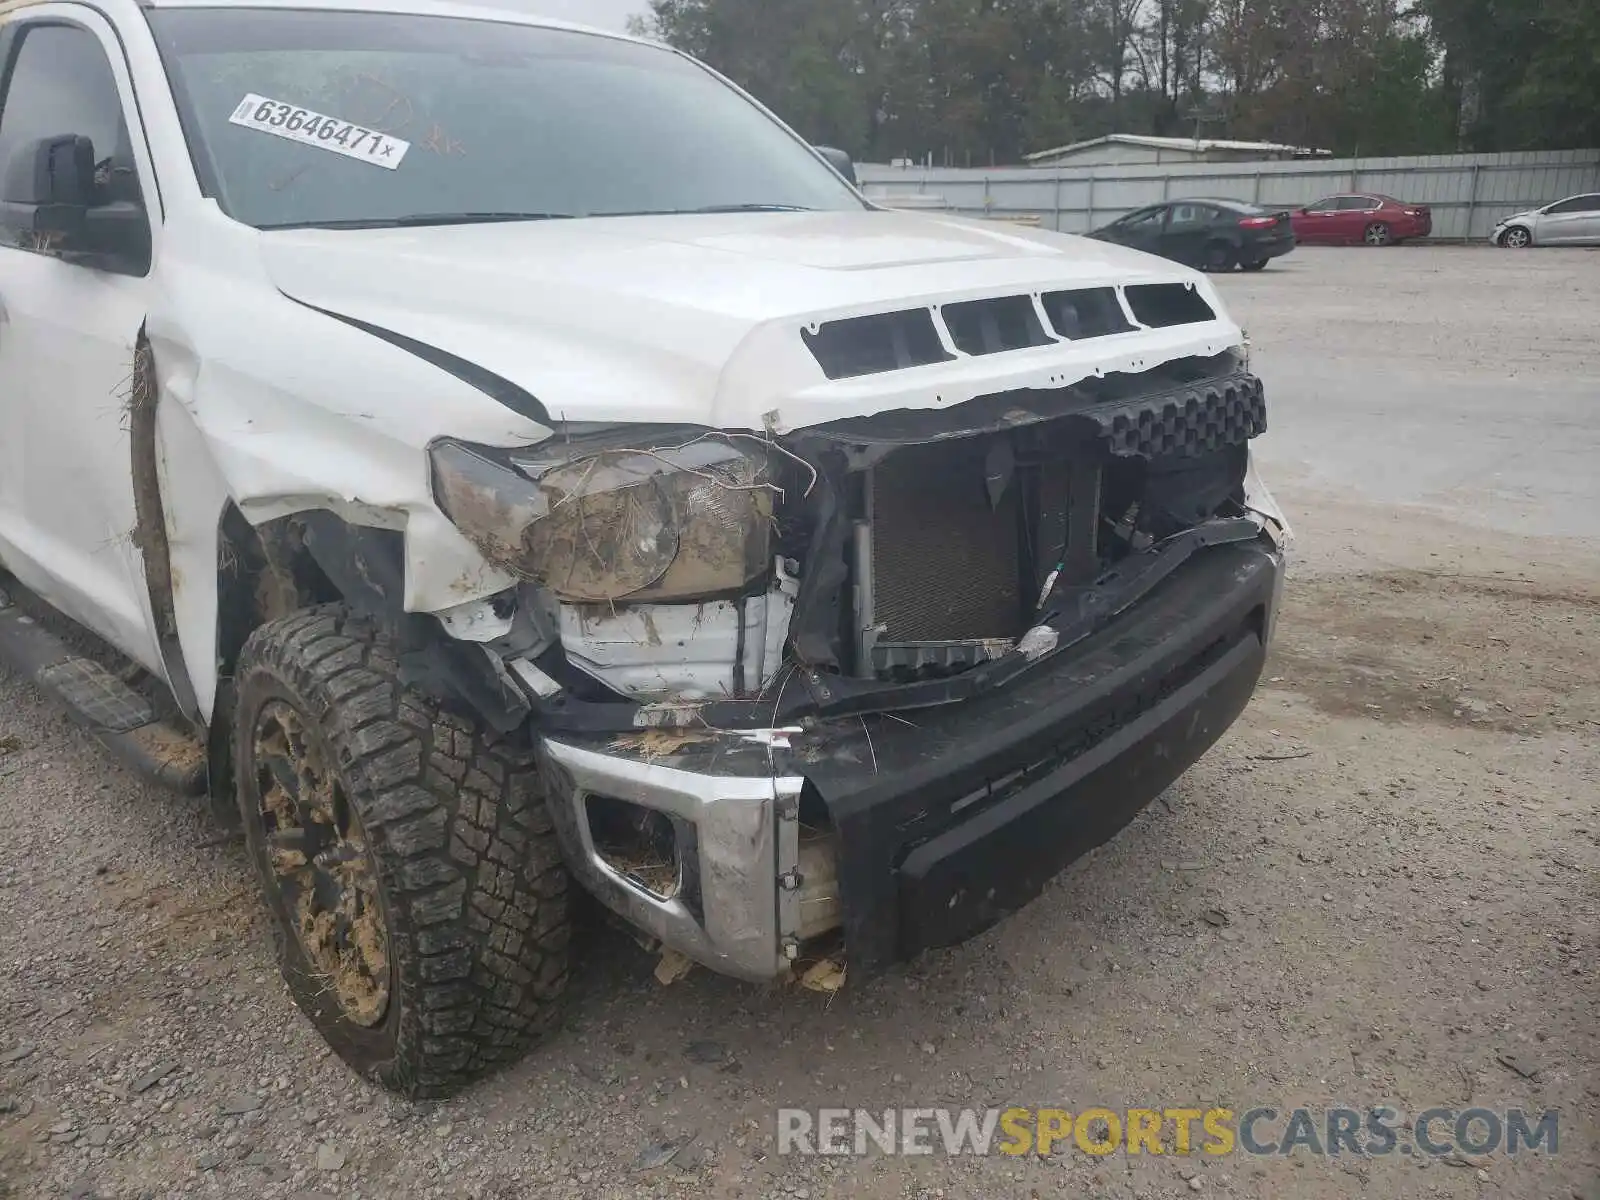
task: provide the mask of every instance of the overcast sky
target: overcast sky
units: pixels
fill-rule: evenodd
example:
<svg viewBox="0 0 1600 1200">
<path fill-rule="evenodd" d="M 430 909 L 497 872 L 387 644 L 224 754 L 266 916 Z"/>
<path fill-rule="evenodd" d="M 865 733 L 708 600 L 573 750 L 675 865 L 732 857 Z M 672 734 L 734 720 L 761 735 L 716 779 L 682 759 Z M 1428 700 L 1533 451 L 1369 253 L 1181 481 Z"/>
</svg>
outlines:
<svg viewBox="0 0 1600 1200">
<path fill-rule="evenodd" d="M 646 0 L 482 0 L 482 2 L 566 20 L 607 28 L 623 29 L 630 15 L 641 14 L 647 10 Z"/>
</svg>

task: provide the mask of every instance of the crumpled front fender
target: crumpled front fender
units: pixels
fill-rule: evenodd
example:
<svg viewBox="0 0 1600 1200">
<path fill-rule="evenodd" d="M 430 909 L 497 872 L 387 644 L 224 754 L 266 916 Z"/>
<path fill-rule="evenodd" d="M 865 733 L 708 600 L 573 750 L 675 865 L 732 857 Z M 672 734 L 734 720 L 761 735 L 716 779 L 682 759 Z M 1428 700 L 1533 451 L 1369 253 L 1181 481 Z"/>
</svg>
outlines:
<svg viewBox="0 0 1600 1200">
<path fill-rule="evenodd" d="M 527 446 L 548 438 L 551 429 L 517 414 L 465 383 L 395 346 L 279 296 L 241 288 L 151 312 L 147 324 L 159 389 L 155 451 L 162 494 L 178 636 L 201 716 L 210 719 L 217 682 L 219 521 L 230 502 L 254 525 L 301 512 L 325 510 L 356 526 L 395 530 L 405 534 L 404 610 L 435 613 L 498 593 L 515 580 L 486 561 L 434 504 L 427 446 L 442 428 L 492 446 Z"/>
</svg>

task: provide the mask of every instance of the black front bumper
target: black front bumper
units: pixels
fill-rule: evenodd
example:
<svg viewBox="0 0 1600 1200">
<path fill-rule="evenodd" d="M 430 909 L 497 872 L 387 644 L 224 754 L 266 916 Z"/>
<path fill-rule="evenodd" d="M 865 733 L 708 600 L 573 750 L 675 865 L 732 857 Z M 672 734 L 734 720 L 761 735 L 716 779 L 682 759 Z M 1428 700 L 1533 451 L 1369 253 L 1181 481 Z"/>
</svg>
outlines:
<svg viewBox="0 0 1600 1200">
<path fill-rule="evenodd" d="M 1283 568 L 1281 558 L 1261 541 L 1212 547 L 1198 555 L 1101 632 L 993 695 L 897 718 L 829 723 L 794 742 L 794 762 L 814 802 L 824 803 L 836 835 L 846 948 L 854 978 L 927 948 L 961 942 L 1031 901 L 1067 865 L 1115 835 L 1215 742 L 1245 708 L 1262 670 Z"/>
</svg>

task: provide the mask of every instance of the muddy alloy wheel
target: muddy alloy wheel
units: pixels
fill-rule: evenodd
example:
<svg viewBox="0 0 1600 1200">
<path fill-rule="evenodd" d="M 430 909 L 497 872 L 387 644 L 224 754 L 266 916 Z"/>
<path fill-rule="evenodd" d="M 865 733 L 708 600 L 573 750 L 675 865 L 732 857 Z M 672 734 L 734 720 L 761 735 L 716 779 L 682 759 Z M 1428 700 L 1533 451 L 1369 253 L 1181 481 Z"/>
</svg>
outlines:
<svg viewBox="0 0 1600 1200">
<path fill-rule="evenodd" d="M 385 628 L 334 606 L 304 611 L 256 630 L 236 667 L 233 742 L 237 798 L 250 855 L 268 901 L 284 976 L 297 1003 L 334 1050 L 353 1068 L 408 1096 L 440 1096 L 515 1058 L 556 1019 L 567 972 L 567 876 L 527 748 L 497 739 L 401 684 L 394 649 Z"/>
<path fill-rule="evenodd" d="M 277 905 L 294 916 L 294 933 L 307 960 L 328 985 L 348 1020 L 368 1029 L 380 1023 L 388 1009 L 391 980 L 385 918 L 376 886 L 376 871 L 363 832 L 336 775 L 330 769 L 328 751 L 320 731 L 308 727 L 300 713 L 284 701 L 274 699 L 260 711 L 254 734 L 256 814 L 272 872 L 267 886 L 277 888 Z"/>
<path fill-rule="evenodd" d="M 1392 240 L 1392 232 L 1389 226 L 1381 222 L 1374 222 L 1365 229 L 1364 240 L 1368 246 L 1377 247 L 1388 246 Z"/>
</svg>

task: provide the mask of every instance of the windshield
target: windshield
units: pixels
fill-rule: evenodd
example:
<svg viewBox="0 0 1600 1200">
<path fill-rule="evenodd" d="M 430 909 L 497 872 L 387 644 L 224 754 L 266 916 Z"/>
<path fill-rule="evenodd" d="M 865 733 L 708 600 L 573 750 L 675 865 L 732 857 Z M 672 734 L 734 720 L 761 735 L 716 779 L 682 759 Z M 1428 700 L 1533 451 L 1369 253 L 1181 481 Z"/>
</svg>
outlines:
<svg viewBox="0 0 1600 1200">
<path fill-rule="evenodd" d="M 312 10 L 218 8 L 153 10 L 149 15 L 170 76 L 202 186 L 232 218 L 259 228 L 373 225 L 768 209 L 858 210 L 866 206 L 829 166 L 742 95 L 690 60 L 658 47 L 573 31 L 450 17 Z"/>
</svg>

